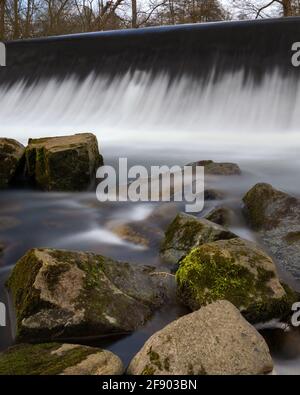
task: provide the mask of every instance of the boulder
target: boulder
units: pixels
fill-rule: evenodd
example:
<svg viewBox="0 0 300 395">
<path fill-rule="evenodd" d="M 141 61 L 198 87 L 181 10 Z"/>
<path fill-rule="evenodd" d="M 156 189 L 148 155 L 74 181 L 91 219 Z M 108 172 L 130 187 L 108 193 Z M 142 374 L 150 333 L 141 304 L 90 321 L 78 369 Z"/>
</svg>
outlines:
<svg viewBox="0 0 300 395">
<path fill-rule="evenodd" d="M 199 161 L 188 164 L 188 166 L 192 166 L 194 167 L 198 166 L 202 166 L 204 167 L 205 175 L 229 176 L 236 175 L 240 175 L 241 171 L 238 165 L 234 163 L 218 163 L 211 160 L 203 160 Z"/>
<path fill-rule="evenodd" d="M 161 257 L 166 262 L 175 264 L 181 259 L 189 253 L 191 249 L 200 245 L 210 242 L 218 240 L 236 238 L 236 235 L 224 228 L 216 224 L 205 219 L 198 218 L 189 214 L 179 213 L 167 229 L 165 233 L 165 237 L 161 245 Z"/>
<path fill-rule="evenodd" d="M 12 181 L 20 165 L 25 150 L 24 146 L 15 140 L 7 138 L 0 138 L 0 189 L 7 188 Z"/>
<path fill-rule="evenodd" d="M 273 365 L 268 347 L 263 338 L 241 315 L 239 311 L 228 301 L 223 300 L 211 304 L 193 313 L 186 315 L 171 323 L 151 337 L 131 362 L 128 369 L 128 374 L 139 375 L 248 375 L 265 374 L 272 371 Z"/>
<path fill-rule="evenodd" d="M 0 354 L 0 375 L 120 375 L 124 373 L 124 368 L 120 359 L 115 355 L 112 352 L 96 348 L 81 345 L 71 344 L 46 343 L 42 344 L 21 344 L 12 347 Z"/>
<path fill-rule="evenodd" d="M 228 240 L 222 240 L 206 244 L 193 249 L 180 263 L 176 276 L 178 287 L 178 295 L 183 302 L 193 310 L 197 310 L 202 306 L 220 299 L 225 299 L 231 302 L 238 308 L 248 321 L 254 323 L 267 321 L 273 319 L 287 319 L 291 312 L 292 304 L 297 300 L 296 296 L 287 286 L 283 286 L 278 279 L 275 266 L 271 258 L 258 248 L 254 243 L 243 240 L 239 238 Z"/>
<path fill-rule="evenodd" d="M 127 333 L 133 331 L 144 324 L 151 316 L 153 312 L 170 298 L 174 297 L 175 278 L 171 274 L 155 272 L 155 268 L 147 266 L 137 265 L 112 260 L 103 256 L 90 253 L 45 249 L 33 249 L 18 261 L 7 283 L 12 295 L 15 307 L 17 319 L 17 341 L 24 340 L 57 339 L 76 338 L 117 333 Z"/>
<path fill-rule="evenodd" d="M 103 159 L 99 153 L 97 139 L 92 133 L 83 133 L 70 136 L 57 137 L 34 139 L 29 139 L 28 145 L 25 151 L 26 164 L 25 169 L 25 173 L 32 183 L 42 190 L 53 191 L 80 191 L 89 189 L 96 181 L 95 177 L 97 168 L 103 164 Z"/>
<path fill-rule="evenodd" d="M 226 207 L 217 207 L 208 213 L 204 218 L 208 220 L 222 226 L 228 226 L 231 222 L 233 214 L 232 210 Z"/>
<path fill-rule="evenodd" d="M 256 185 L 244 196 L 245 212 L 250 223 L 257 232 L 266 248 L 270 251 L 282 268 L 289 271 L 297 280 L 300 280 L 300 263 L 299 259 L 300 255 L 300 200 L 274 188 L 270 185 L 261 183 Z"/>
</svg>

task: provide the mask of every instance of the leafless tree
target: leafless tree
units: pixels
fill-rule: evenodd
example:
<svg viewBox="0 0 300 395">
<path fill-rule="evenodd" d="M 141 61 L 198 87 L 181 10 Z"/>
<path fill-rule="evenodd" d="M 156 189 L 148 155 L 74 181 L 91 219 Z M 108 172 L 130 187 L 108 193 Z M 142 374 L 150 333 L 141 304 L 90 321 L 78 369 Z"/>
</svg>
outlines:
<svg viewBox="0 0 300 395">
<path fill-rule="evenodd" d="M 236 16 L 240 19 L 254 19 L 272 17 L 279 16 L 286 17 L 299 15 L 300 7 L 300 0 L 232 0 L 231 3 L 232 7 L 235 12 Z"/>
<path fill-rule="evenodd" d="M 3 41 L 5 37 L 5 11 L 6 1 L 4 0 L 0 0 L 0 42 L 1 40 Z"/>
</svg>

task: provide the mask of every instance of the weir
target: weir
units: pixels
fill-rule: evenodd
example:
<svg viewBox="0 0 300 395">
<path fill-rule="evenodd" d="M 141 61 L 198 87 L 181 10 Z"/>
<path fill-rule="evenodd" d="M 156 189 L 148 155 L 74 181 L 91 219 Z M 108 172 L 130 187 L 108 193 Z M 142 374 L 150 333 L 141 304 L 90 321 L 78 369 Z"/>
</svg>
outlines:
<svg viewBox="0 0 300 395">
<path fill-rule="evenodd" d="M 7 52 L 6 57 L 7 67 L 0 67 L 0 134 L 7 135 L 26 142 L 27 138 L 50 134 L 65 134 L 71 131 L 89 129 L 97 133 L 102 142 L 109 133 L 109 139 L 115 138 L 119 142 L 126 136 L 126 142 L 133 142 L 149 133 L 156 141 L 155 132 L 159 133 L 161 141 L 166 137 L 162 131 L 171 130 L 177 138 L 184 135 L 187 142 L 188 132 L 209 133 L 211 141 L 214 134 L 227 133 L 227 140 L 244 132 L 260 132 L 261 137 L 269 131 L 282 135 L 282 131 L 296 132 L 300 121 L 299 76 L 300 68 L 292 66 L 293 43 L 300 41 L 300 18 L 287 18 L 255 21 L 197 24 L 82 34 L 11 42 L 6 43 Z"/>
<path fill-rule="evenodd" d="M 11 42 L 7 43 L 7 70 L 1 70 L 1 83 L 25 78 L 32 81 L 40 78 L 63 77 L 73 74 L 80 77 L 87 76 L 93 71 L 100 75 L 107 74 L 112 78 L 129 72 L 140 71 L 155 73 L 168 72 L 174 79 L 183 74 L 204 79 L 213 72 L 216 79 L 223 77 L 226 72 L 244 71 L 245 75 L 259 79 L 273 71 L 279 69 L 284 76 L 296 73 L 291 64 L 292 44 L 300 39 L 300 18 L 279 19 L 238 22 L 227 22 L 171 26 L 92 33 Z"/>
</svg>

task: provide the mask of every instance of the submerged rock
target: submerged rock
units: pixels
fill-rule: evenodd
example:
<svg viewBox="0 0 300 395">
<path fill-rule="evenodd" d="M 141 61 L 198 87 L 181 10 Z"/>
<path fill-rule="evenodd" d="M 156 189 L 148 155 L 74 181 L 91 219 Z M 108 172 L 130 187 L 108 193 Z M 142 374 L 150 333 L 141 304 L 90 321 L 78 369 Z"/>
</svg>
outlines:
<svg viewBox="0 0 300 395">
<path fill-rule="evenodd" d="M 247 216 L 251 225 L 259 234 L 264 244 L 277 260 L 280 265 L 294 275 L 300 281 L 300 263 L 299 259 L 300 255 L 300 200 L 274 188 L 268 184 L 261 183 L 254 186 L 243 198 Z"/>
<path fill-rule="evenodd" d="M 5 247 L 4 242 L 3 244 L 0 240 L 0 259 L 3 254 Z"/>
<path fill-rule="evenodd" d="M 239 311 L 229 302 L 222 300 L 209 305 L 193 313 L 186 315 L 170 324 L 152 336 L 130 363 L 127 373 L 137 375 L 224 375 L 265 374 L 272 371 L 273 365 L 268 347 L 263 338 L 241 315 Z"/>
<path fill-rule="evenodd" d="M 81 345 L 52 343 L 45 343 L 32 345 L 28 344 L 21 344 L 10 348 L 6 351 L 0 354 L 0 375 L 120 375 L 124 373 L 124 368 L 120 359 L 110 351 L 95 348 Z"/>
<path fill-rule="evenodd" d="M 159 246 L 160 242 L 164 235 L 163 231 L 158 227 L 151 224 L 146 220 L 141 221 L 134 221 L 122 224 L 108 224 L 108 228 L 122 239 L 131 243 L 139 245 L 146 247 L 154 247 Z"/>
<path fill-rule="evenodd" d="M 297 299 L 293 292 L 286 286 L 282 285 L 278 279 L 275 266 L 271 258 L 251 242 L 238 238 L 218 241 L 206 244 L 194 249 L 181 261 L 176 276 L 178 287 L 178 294 L 181 300 L 194 311 L 216 300 L 225 299 L 233 303 L 250 322 L 263 322 L 276 318 L 283 319 L 289 317 L 292 305 Z"/>
<path fill-rule="evenodd" d="M 224 228 L 216 224 L 205 219 L 198 218 L 194 216 L 183 213 L 179 213 L 166 230 L 165 237 L 161 245 L 161 255 L 165 262 L 176 263 L 190 252 L 191 249 L 200 245 L 217 240 L 229 239 L 237 237 L 236 235 Z"/>
<path fill-rule="evenodd" d="M 217 200 L 223 200 L 225 195 L 224 194 L 223 192 L 216 189 L 209 188 L 205 188 L 204 193 L 204 199 L 205 201 L 210 200 L 208 201 Z"/>
<path fill-rule="evenodd" d="M 188 164 L 188 166 L 192 166 L 194 167 L 198 166 L 202 166 L 204 167 L 205 175 L 220 175 L 224 176 L 239 175 L 241 174 L 241 171 L 238 165 L 234 163 L 218 163 L 211 160 L 201 160 L 203 161 L 199 161 Z"/>
<path fill-rule="evenodd" d="M 163 203 L 161 204 L 153 210 L 151 214 L 147 217 L 146 221 L 149 223 L 153 224 L 158 227 L 165 231 L 167 227 L 168 227 L 170 223 L 179 212 L 180 211 L 179 206 L 179 204 L 174 202 L 166 202 L 168 203 Z"/>
<path fill-rule="evenodd" d="M 21 222 L 20 220 L 14 217 L 10 216 L 4 216 L 0 215 L 0 231 L 3 231 L 17 227 Z"/>
<path fill-rule="evenodd" d="M 53 191 L 78 191 L 87 190 L 91 185 L 95 184 L 95 177 L 97 168 L 103 164 L 103 159 L 99 153 L 97 139 L 92 133 L 83 133 L 70 136 L 55 137 L 35 139 L 30 139 L 25 152 L 26 162 L 26 173 L 29 178 L 35 185 L 44 190 Z"/>
<path fill-rule="evenodd" d="M 13 270 L 7 284 L 12 294 L 17 316 L 17 340 L 30 340 L 68 338 L 94 336 L 100 336 L 106 334 L 130 332 L 144 324 L 154 311 L 164 303 L 169 298 L 173 298 L 175 282 L 174 276 L 167 273 L 157 273 L 153 267 L 137 265 L 115 261 L 100 255 L 90 253 L 45 249 L 33 249 L 20 259 Z"/>
<path fill-rule="evenodd" d="M 158 249 L 164 236 L 164 231 L 179 211 L 178 205 L 172 202 L 173 203 L 164 203 L 155 208 L 144 220 L 134 221 L 124 223 L 112 222 L 107 225 L 110 230 L 124 240 L 139 245 L 149 248 Z"/>
<path fill-rule="evenodd" d="M 17 171 L 19 166 L 25 150 L 24 146 L 15 140 L 7 138 L 0 138 L 0 189 L 7 188 L 12 181 Z"/>
</svg>

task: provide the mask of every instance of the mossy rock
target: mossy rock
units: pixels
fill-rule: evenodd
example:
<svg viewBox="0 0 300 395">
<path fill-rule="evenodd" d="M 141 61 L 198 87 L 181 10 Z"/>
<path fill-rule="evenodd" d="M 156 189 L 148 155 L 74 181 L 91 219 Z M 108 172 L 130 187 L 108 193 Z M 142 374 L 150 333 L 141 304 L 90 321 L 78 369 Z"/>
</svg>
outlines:
<svg viewBox="0 0 300 395">
<path fill-rule="evenodd" d="M 289 271 L 299 282 L 300 278 L 300 266 L 299 262 L 300 250 L 300 200 L 282 191 L 277 190 L 268 184 L 261 183 L 255 185 L 243 198 L 245 206 L 245 214 L 250 224 L 257 232 L 266 248 L 271 252 L 282 269 Z"/>
<path fill-rule="evenodd" d="M 260 334 L 243 318 L 238 310 L 229 301 L 217 301 L 193 313 L 186 315 L 171 323 L 151 337 L 133 359 L 129 365 L 127 373 L 135 375 L 228 375 L 263 374 L 272 372 L 273 365 L 268 346 Z"/>
<path fill-rule="evenodd" d="M 54 191 L 80 191 L 88 190 L 91 186 L 95 185 L 96 178 L 96 171 L 103 163 L 102 157 L 99 153 L 97 138 L 92 133 L 82 133 L 69 136 L 34 139 L 29 139 L 28 145 L 25 151 L 26 165 L 26 175 L 33 185 L 43 190 Z"/>
<path fill-rule="evenodd" d="M 179 213 L 168 227 L 165 233 L 165 237 L 161 245 L 161 253 L 162 259 L 166 262 L 176 264 L 181 259 L 189 253 L 191 249 L 206 243 L 226 239 L 231 239 L 237 237 L 237 236 L 228 230 L 216 224 L 205 219 L 198 218 L 194 216 L 183 213 Z"/>
<path fill-rule="evenodd" d="M 167 273 L 157 273 L 153 267 L 138 265 L 115 261 L 100 255 L 90 253 L 45 249 L 35 249 L 30 251 L 18 261 L 7 283 L 9 289 L 12 295 L 17 315 L 17 341 L 77 338 L 91 336 L 99 337 L 106 334 L 131 332 L 141 326 L 151 317 L 152 313 L 174 294 L 175 278 Z"/>
<path fill-rule="evenodd" d="M 246 213 L 251 224 L 256 230 L 264 229 L 269 230 L 280 226 L 281 222 L 288 218 L 290 216 L 296 217 L 297 220 L 300 220 L 300 204 L 299 200 L 281 191 L 274 189 L 271 184 L 260 183 L 255 185 L 252 189 L 247 192 L 243 199 L 245 205 Z"/>
<path fill-rule="evenodd" d="M 292 305 L 298 298 L 287 286 L 283 286 L 278 279 L 274 263 L 271 258 L 262 251 L 253 243 L 238 238 L 230 240 L 210 243 L 194 249 L 180 262 L 180 266 L 176 274 L 176 278 L 178 286 L 178 294 L 181 300 L 193 310 L 195 310 L 216 300 L 225 299 L 233 303 L 250 322 L 254 323 L 267 321 L 273 319 L 288 319 Z"/>
<path fill-rule="evenodd" d="M 124 369 L 121 360 L 115 355 L 109 351 L 99 349 L 91 347 L 73 344 L 45 343 L 43 344 L 22 344 L 9 348 L 7 351 L 0 353 L 0 375 L 119 375 L 123 374 Z"/>
<path fill-rule="evenodd" d="M 7 188 L 12 183 L 21 163 L 25 150 L 24 146 L 15 140 L 7 138 L 0 138 L 0 189 Z"/>
</svg>

